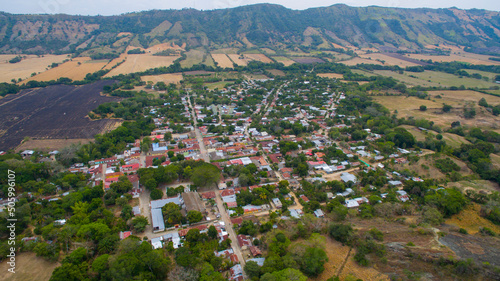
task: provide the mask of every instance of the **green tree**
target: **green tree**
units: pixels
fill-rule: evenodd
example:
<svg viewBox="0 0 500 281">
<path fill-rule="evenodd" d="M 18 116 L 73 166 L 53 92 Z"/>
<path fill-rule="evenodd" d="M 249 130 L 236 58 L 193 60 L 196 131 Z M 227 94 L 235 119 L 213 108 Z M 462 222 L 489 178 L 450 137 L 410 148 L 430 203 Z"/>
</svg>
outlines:
<svg viewBox="0 0 500 281">
<path fill-rule="evenodd" d="M 196 210 L 190 210 L 187 214 L 187 218 L 190 223 L 195 223 L 200 221 L 204 218 L 203 217 L 202 213 Z"/>
<path fill-rule="evenodd" d="M 245 266 L 244 269 L 246 274 L 251 278 L 259 278 L 261 273 L 261 269 L 259 265 L 256 262 L 252 261 L 248 261 Z"/>
<path fill-rule="evenodd" d="M 163 197 L 163 193 L 160 189 L 156 188 L 155 188 L 151 191 L 150 195 L 150 198 L 153 200 L 157 200 L 162 198 Z"/>
<path fill-rule="evenodd" d="M 169 226 L 181 223 L 183 217 L 179 206 L 176 204 L 171 202 L 171 203 L 166 204 L 162 209 L 164 216 L 165 221 Z"/>
<path fill-rule="evenodd" d="M 450 112 L 452 108 L 452 106 L 447 104 L 443 104 L 442 111 L 445 112 Z"/>
<path fill-rule="evenodd" d="M 144 232 L 146 227 L 149 223 L 147 218 L 143 216 L 138 216 L 132 219 L 132 226 L 134 231 L 138 233 L 140 233 Z"/>
<path fill-rule="evenodd" d="M 206 187 L 210 186 L 217 185 L 220 179 L 220 172 L 219 170 L 216 166 L 209 164 L 206 163 L 202 165 L 193 169 L 191 179 L 196 187 Z"/>
<path fill-rule="evenodd" d="M 301 267 L 301 271 L 307 275 L 311 277 L 316 277 L 324 271 L 324 264 L 329 260 L 324 250 L 319 248 L 313 247 L 308 247 L 304 255 L 301 260 L 303 261 Z"/>
<path fill-rule="evenodd" d="M 421 110 L 419 111 L 426 111 L 427 109 L 428 108 L 424 105 L 421 105 L 419 109 Z"/>
</svg>

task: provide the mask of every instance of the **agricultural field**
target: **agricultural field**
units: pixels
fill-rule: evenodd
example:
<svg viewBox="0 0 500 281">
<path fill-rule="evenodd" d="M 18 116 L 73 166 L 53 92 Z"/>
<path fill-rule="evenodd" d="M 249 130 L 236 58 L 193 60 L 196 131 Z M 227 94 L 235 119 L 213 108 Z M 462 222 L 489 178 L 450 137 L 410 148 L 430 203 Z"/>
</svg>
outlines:
<svg viewBox="0 0 500 281">
<path fill-rule="evenodd" d="M 452 62 L 457 61 L 469 63 L 477 65 L 500 65 L 500 62 L 494 61 L 488 59 L 490 56 L 462 52 L 455 54 L 454 52 L 448 56 L 439 56 L 419 54 L 406 54 L 405 56 L 413 59 L 422 60 L 431 60 L 437 62 Z"/>
<path fill-rule="evenodd" d="M 455 102 L 459 104 L 463 104 L 463 102 L 474 102 L 477 104 L 481 98 L 484 98 L 488 103 L 493 105 L 500 104 L 500 97 L 484 94 L 483 93 L 469 90 L 457 91 L 449 91 L 443 90 L 445 91 L 439 90 L 441 91 L 428 91 L 428 94 L 432 96 L 432 97 L 436 97 L 437 95 L 441 96 L 444 101 L 445 99 L 447 103 Z"/>
<path fill-rule="evenodd" d="M 126 56 L 126 61 L 116 68 L 110 71 L 105 77 L 111 77 L 122 74 L 127 74 L 137 72 L 141 72 L 153 68 L 163 67 L 167 67 L 171 65 L 174 61 L 181 56 L 154 56 L 150 54 L 135 54 Z"/>
<path fill-rule="evenodd" d="M 211 55 L 213 59 L 218 65 L 219 66 L 223 68 L 233 68 L 233 62 L 228 58 L 226 54 L 220 54 L 212 53 Z"/>
<path fill-rule="evenodd" d="M 348 60 L 340 61 L 338 62 L 346 65 L 351 66 L 352 66 L 360 64 L 372 64 L 383 65 L 383 63 L 379 61 L 375 60 L 368 59 L 364 58 L 356 57 Z"/>
<path fill-rule="evenodd" d="M 56 267 L 60 266 L 60 263 L 56 262 L 50 262 L 41 257 L 37 257 L 35 253 L 29 252 L 25 252 L 16 254 L 16 270 L 14 274 L 9 273 L 7 270 L 9 267 L 5 259 L 0 265 L 0 270 L 4 273 L 0 275 L 0 281 L 45 281 L 49 280 L 53 272 Z"/>
<path fill-rule="evenodd" d="M 400 59 L 387 55 L 380 53 L 369 53 L 367 54 L 360 55 L 361 59 L 362 58 L 373 60 L 380 62 L 381 62 L 385 65 L 396 65 L 401 67 L 404 68 L 408 66 L 415 66 L 420 64 Z"/>
<path fill-rule="evenodd" d="M 224 86 L 231 82 L 223 81 L 218 81 L 220 82 L 208 83 L 204 83 L 204 86 L 208 88 L 209 90 L 222 89 L 226 87 Z"/>
<path fill-rule="evenodd" d="M 374 100 L 382 104 L 392 112 L 396 110 L 398 111 L 398 117 L 408 117 L 412 116 L 417 119 L 426 119 L 433 122 L 437 125 L 443 127 L 449 127 L 453 121 L 460 121 L 462 125 L 479 127 L 484 129 L 488 129 L 498 131 L 500 122 L 500 117 L 493 115 L 482 108 L 476 106 L 476 116 L 472 119 L 466 119 L 463 115 L 463 108 L 466 103 L 456 99 L 450 99 L 446 98 L 429 100 L 403 96 L 374 96 Z M 444 103 L 451 105 L 453 108 L 449 113 L 442 113 L 442 107 Z M 425 111 L 420 111 L 419 107 L 424 104 L 428 109 Z"/>
<path fill-rule="evenodd" d="M 73 59 L 58 66 L 41 73 L 28 79 L 22 82 L 25 83 L 32 80 L 37 81 L 45 81 L 56 80 L 61 77 L 66 77 L 71 79 L 75 81 L 83 80 L 88 73 L 93 73 L 98 71 L 104 68 L 108 64 L 109 60 L 92 60 L 88 57 L 79 57 Z"/>
<path fill-rule="evenodd" d="M 343 74 L 331 73 L 318 73 L 320 74 L 316 74 L 320 77 L 334 79 L 332 78 L 339 79 L 343 79 Z"/>
<path fill-rule="evenodd" d="M 47 70 L 48 66 L 49 66 L 53 63 L 62 63 L 65 59 L 69 59 L 67 55 L 45 55 L 41 57 L 34 55 L 27 55 L 26 58 L 17 63 L 12 64 L 7 61 L 17 56 L 15 55 L 0 55 L 0 82 L 11 82 L 12 78 L 18 80 L 19 78 L 24 79 L 31 77 L 32 73 L 41 73 Z M 25 55 L 21 55 L 24 57 Z"/>
<path fill-rule="evenodd" d="M 141 79 L 146 82 L 150 81 L 154 84 L 158 83 L 159 82 L 163 82 L 167 85 L 171 83 L 178 84 L 183 80 L 183 76 L 182 73 L 170 73 L 168 74 L 157 75 L 145 76 L 141 76 Z"/>
<path fill-rule="evenodd" d="M 228 54 L 227 56 L 235 63 L 239 66 L 246 66 L 248 63 L 248 58 L 247 60 L 244 56 L 236 54 Z"/>
<path fill-rule="evenodd" d="M 10 95 L 0 100 L 0 120 L 3 120 L 0 126 L 1 137 L 0 142 L 0 150 L 7 150 L 18 146 L 25 137 L 36 139 L 91 139 L 96 134 L 105 132 L 115 128 L 120 124 L 121 120 L 102 120 L 92 121 L 87 117 L 88 113 L 102 103 L 114 101 L 119 99 L 101 96 L 102 86 L 114 84 L 114 80 L 106 80 L 78 87 L 65 85 L 50 86 L 45 88 L 26 90 L 16 95 Z"/>
<path fill-rule="evenodd" d="M 206 53 L 204 49 L 192 49 L 185 53 L 186 55 L 186 59 L 181 61 L 181 65 L 183 68 L 187 68 L 193 66 L 193 65 L 202 63 L 205 55 Z"/>
<path fill-rule="evenodd" d="M 251 54 L 247 53 L 243 55 L 245 56 L 244 57 L 251 60 L 259 61 L 265 63 L 272 63 L 273 61 L 265 55 L 263 54 Z"/>
<path fill-rule="evenodd" d="M 278 56 L 273 57 L 274 61 L 275 60 L 279 63 L 283 63 L 285 66 L 289 66 L 295 63 L 296 62 L 286 57 Z"/>
<path fill-rule="evenodd" d="M 275 69 L 272 69 L 267 71 L 276 76 L 286 76 L 286 75 L 283 71 Z"/>
<path fill-rule="evenodd" d="M 213 54 L 237 54 L 237 53 L 239 49 L 235 48 L 220 48 L 222 49 L 217 49 L 210 52 Z"/>
<path fill-rule="evenodd" d="M 314 57 L 293 57 L 293 60 L 298 63 L 305 64 L 319 63 L 323 63 L 324 61 L 318 58 Z"/>
</svg>

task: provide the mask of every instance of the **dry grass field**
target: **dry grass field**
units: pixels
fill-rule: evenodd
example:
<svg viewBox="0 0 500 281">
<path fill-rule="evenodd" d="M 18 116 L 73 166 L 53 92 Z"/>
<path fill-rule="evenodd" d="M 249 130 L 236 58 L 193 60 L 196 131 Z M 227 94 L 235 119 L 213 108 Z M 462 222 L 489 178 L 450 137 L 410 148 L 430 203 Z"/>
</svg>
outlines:
<svg viewBox="0 0 500 281">
<path fill-rule="evenodd" d="M 0 265 L 0 269 L 2 273 L 0 276 L 0 281 L 44 281 L 49 280 L 55 268 L 61 264 L 57 263 L 53 263 L 48 261 L 40 257 L 37 257 L 35 253 L 26 252 L 24 253 L 18 253 L 16 256 L 16 272 L 13 274 L 8 272 L 9 265 L 4 260 Z"/>
<path fill-rule="evenodd" d="M 366 54 L 360 55 L 361 58 L 369 59 L 372 60 L 382 62 L 386 65 L 396 65 L 401 67 L 404 68 L 407 66 L 417 66 L 418 64 L 411 62 L 392 57 L 381 53 L 370 53 Z"/>
<path fill-rule="evenodd" d="M 338 62 L 349 66 L 353 66 L 359 64 L 365 63 L 366 64 L 372 64 L 383 65 L 383 63 L 379 61 L 364 58 L 356 57 L 354 58 L 349 60 L 341 61 Z"/>
<path fill-rule="evenodd" d="M 45 81 L 56 80 L 61 77 L 66 77 L 76 81 L 77 80 L 83 80 L 88 73 L 93 73 L 102 69 L 108 64 L 108 60 L 100 60 L 94 61 L 87 57 L 79 57 L 58 66 L 48 70 L 26 80 L 23 82 L 25 83 L 32 80 L 39 81 Z"/>
<path fill-rule="evenodd" d="M 28 149 L 40 151 L 46 151 L 59 150 L 67 146 L 74 144 L 85 144 L 89 143 L 93 141 L 93 139 L 46 139 L 42 140 L 36 139 L 34 140 L 29 140 L 24 142 L 15 149 L 16 153 L 17 152 L 23 151 Z"/>
<path fill-rule="evenodd" d="M 435 137 L 438 133 L 434 131 L 428 131 L 424 132 L 417 128 L 418 127 L 407 125 L 402 125 L 398 127 L 400 127 L 404 128 L 410 132 L 415 138 L 418 141 L 424 141 L 426 137 L 430 136 L 435 138 Z M 449 133 L 442 133 L 443 139 L 449 145 L 453 147 L 458 147 L 462 144 L 469 144 L 470 142 L 463 137 L 461 136 Z"/>
<path fill-rule="evenodd" d="M 441 91 L 430 91 L 427 93 L 433 97 L 440 95 L 444 99 L 448 101 L 454 101 L 459 104 L 463 104 L 463 102 L 474 102 L 477 104 L 482 97 L 490 104 L 500 104 L 500 97 L 484 94 L 480 92 L 472 91 L 468 90 L 460 91 L 445 91 L 439 90 Z"/>
<path fill-rule="evenodd" d="M 235 54 L 239 51 L 238 50 L 237 48 L 223 48 L 219 49 L 211 51 L 212 54 Z"/>
<path fill-rule="evenodd" d="M 170 74 L 155 75 L 149 76 L 142 76 L 141 79 L 146 82 L 150 81 L 154 83 L 155 84 L 159 82 L 163 82 L 167 85 L 171 83 L 178 84 L 183 80 L 183 76 L 182 73 L 172 73 Z"/>
<path fill-rule="evenodd" d="M 275 69 L 273 69 L 269 70 L 270 73 L 276 76 L 284 76 L 286 75 L 283 71 Z"/>
<path fill-rule="evenodd" d="M 233 68 L 233 64 L 231 60 L 228 58 L 226 54 L 219 54 L 213 53 L 211 54 L 213 59 L 218 65 L 219 66 L 223 68 Z"/>
<path fill-rule="evenodd" d="M 475 107 L 476 111 L 476 117 L 472 119 L 466 119 L 463 115 L 463 107 L 468 103 L 473 101 L 464 101 L 452 96 L 448 97 L 444 96 L 440 99 L 425 100 L 414 97 L 398 96 L 375 96 L 374 100 L 388 108 L 391 112 L 398 111 L 398 117 L 408 117 L 412 116 L 417 119 L 426 119 L 433 122 L 437 125 L 443 127 L 449 127 L 453 121 L 460 121 L 462 125 L 480 127 L 480 128 L 493 130 L 498 132 L 500 128 L 500 117 L 492 115 L 481 107 Z M 471 99 L 477 101 L 483 96 L 497 98 L 477 92 L 469 91 L 471 95 L 475 95 Z M 442 107 L 444 103 L 451 105 L 454 108 L 448 113 L 442 113 Z M 418 110 L 421 104 L 427 106 L 427 111 L 422 111 Z M 449 93 L 461 92 L 459 91 L 454 91 Z"/>
<path fill-rule="evenodd" d="M 182 67 L 185 68 L 190 67 L 196 64 L 200 64 L 202 62 L 205 55 L 205 50 L 203 49 L 192 49 L 185 53 L 186 55 L 186 59 L 180 62 Z"/>
<path fill-rule="evenodd" d="M 244 54 L 245 58 L 247 58 L 251 60 L 254 60 L 259 61 L 265 63 L 272 63 L 273 61 L 265 55 L 263 54 Z"/>
<path fill-rule="evenodd" d="M 243 56 L 236 54 L 228 54 L 227 56 L 235 63 L 239 66 L 246 66 L 248 63 L 248 59 L 247 59 Z"/>
<path fill-rule="evenodd" d="M 482 206 L 475 203 L 472 203 L 459 213 L 446 220 L 445 223 L 451 225 L 466 229 L 469 234 L 476 234 L 479 230 L 480 227 L 487 227 L 491 229 L 496 233 L 500 233 L 500 226 L 493 223 L 489 220 L 480 216 L 479 212 Z"/>
<path fill-rule="evenodd" d="M 163 67 L 163 66 L 167 67 L 171 65 L 179 56 L 154 56 L 150 54 L 137 54 L 133 55 L 126 55 L 126 61 L 116 68 L 110 71 L 105 77 L 110 77 L 121 74 L 127 74 L 131 73 L 144 71 L 153 68 Z"/>
<path fill-rule="evenodd" d="M 422 177 L 429 179 L 443 179 L 447 176 L 434 166 L 435 158 L 431 155 L 428 156 L 422 157 L 415 163 L 407 163 L 403 165 L 394 165 L 395 169 L 401 171 L 407 169 L 413 172 Z M 460 167 L 459 173 L 463 176 L 467 176 L 473 174 L 471 170 L 467 166 L 464 162 L 460 161 L 460 160 L 449 157 L 440 157 L 438 159 L 449 158 L 456 164 Z"/>
<path fill-rule="evenodd" d="M 7 61 L 17 56 L 15 55 L 0 55 L 0 82 L 11 82 L 12 79 L 16 79 L 20 78 L 24 80 L 25 79 L 31 77 L 32 72 L 33 73 L 45 72 L 49 65 L 53 63 L 60 63 L 66 59 L 68 59 L 68 55 L 46 55 L 42 57 L 39 57 L 35 55 L 27 55 L 25 59 L 20 62 L 12 64 Z"/>
<path fill-rule="evenodd" d="M 278 63 L 282 63 L 286 66 L 289 66 L 295 63 L 296 62 L 286 57 L 279 56 L 275 56 L 275 57 L 272 58 L 275 59 Z"/>
<path fill-rule="evenodd" d="M 459 61 L 473 64 L 478 65 L 500 65 L 500 62 L 492 61 L 493 60 L 488 60 L 489 56 L 461 52 L 457 54 L 452 53 L 448 56 L 437 56 L 418 54 L 406 54 L 407 57 L 419 60 L 430 60 L 438 62 L 448 62 Z"/>
<path fill-rule="evenodd" d="M 336 79 L 343 79 L 343 74 L 331 73 L 318 73 L 320 74 L 316 74 L 320 77 L 327 78 L 331 78 L 331 79 L 335 78 Z"/>
<path fill-rule="evenodd" d="M 447 187 L 456 187 L 465 193 L 468 189 L 474 190 L 477 192 L 484 191 L 482 192 L 490 193 L 496 191 L 500 191 L 500 186 L 497 184 L 493 182 L 485 180 L 469 180 L 465 181 L 462 181 L 449 183 Z"/>
</svg>

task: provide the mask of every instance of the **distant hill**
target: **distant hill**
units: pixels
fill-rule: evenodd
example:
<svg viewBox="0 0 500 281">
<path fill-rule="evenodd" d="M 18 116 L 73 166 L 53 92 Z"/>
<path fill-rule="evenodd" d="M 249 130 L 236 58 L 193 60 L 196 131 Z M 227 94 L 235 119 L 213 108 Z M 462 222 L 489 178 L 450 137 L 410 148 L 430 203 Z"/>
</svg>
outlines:
<svg viewBox="0 0 500 281">
<path fill-rule="evenodd" d="M 385 51 L 424 50 L 430 45 L 444 44 L 465 46 L 471 51 L 489 54 L 500 54 L 500 13 L 486 10 L 434 9 L 409 9 L 374 7 L 350 7 L 342 4 L 326 7 L 303 10 L 293 10 L 277 5 L 260 4 L 221 10 L 201 11 L 192 9 L 174 10 L 157 10 L 113 16 L 29 15 L 17 15 L 0 13 L 0 53 L 83 53 L 87 55 L 94 53 L 122 53 L 127 46 L 147 48 L 160 43 L 174 43 L 180 46 L 184 43 L 190 48 L 205 46 L 209 48 L 266 46 L 276 49 L 288 49 L 298 47 L 311 49 L 347 46 L 372 47 Z"/>
</svg>

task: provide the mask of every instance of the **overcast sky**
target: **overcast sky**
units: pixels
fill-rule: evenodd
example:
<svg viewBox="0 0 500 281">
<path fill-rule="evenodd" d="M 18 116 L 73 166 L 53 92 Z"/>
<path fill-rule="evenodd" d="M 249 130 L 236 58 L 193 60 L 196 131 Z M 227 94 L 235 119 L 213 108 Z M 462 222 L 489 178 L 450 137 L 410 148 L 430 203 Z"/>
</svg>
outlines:
<svg viewBox="0 0 500 281">
<path fill-rule="evenodd" d="M 440 8 L 457 7 L 463 9 L 470 9 L 474 8 L 491 10 L 496 11 L 500 11 L 500 1 L 496 0 L 477 0 L 473 1 L 469 0 L 346 0 L 342 1 L 328 0 L 271 0 L 267 1 L 249 0 L 187 0 L 183 1 L 163 0 L 22 0 L 18 1 L 6 0 L 0 0 L 0 10 L 11 13 L 22 13 L 51 14 L 58 13 L 88 15 L 115 15 L 130 12 L 157 9 L 169 9 L 194 8 L 200 10 L 216 9 L 227 8 L 259 3 L 276 3 L 294 9 L 305 9 L 313 7 L 329 6 L 338 3 L 343 3 L 352 6 L 369 6 L 373 5 L 385 7 L 415 8 L 420 7 Z"/>
</svg>

